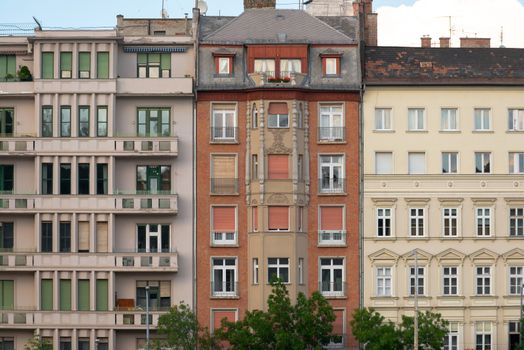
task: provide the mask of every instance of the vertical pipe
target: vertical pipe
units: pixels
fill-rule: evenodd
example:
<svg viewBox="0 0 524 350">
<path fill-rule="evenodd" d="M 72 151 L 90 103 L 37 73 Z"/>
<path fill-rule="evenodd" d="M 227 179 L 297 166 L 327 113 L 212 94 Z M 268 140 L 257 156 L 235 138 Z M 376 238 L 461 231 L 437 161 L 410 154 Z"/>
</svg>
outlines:
<svg viewBox="0 0 524 350">
<path fill-rule="evenodd" d="M 418 255 L 416 250 L 414 250 L 415 260 L 415 284 L 414 305 L 415 311 L 414 318 L 414 350 L 418 350 Z"/>
</svg>

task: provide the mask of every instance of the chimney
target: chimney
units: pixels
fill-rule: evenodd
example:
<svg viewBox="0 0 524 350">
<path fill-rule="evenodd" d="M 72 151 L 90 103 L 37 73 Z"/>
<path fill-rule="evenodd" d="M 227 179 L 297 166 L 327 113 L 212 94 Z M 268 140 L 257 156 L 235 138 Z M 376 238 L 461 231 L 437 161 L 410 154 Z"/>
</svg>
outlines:
<svg viewBox="0 0 524 350">
<path fill-rule="evenodd" d="M 460 38 L 460 47 L 463 48 L 490 48 L 490 38 L 471 38 L 463 37 L 465 38 Z"/>
<path fill-rule="evenodd" d="M 431 37 L 427 36 L 423 36 L 422 38 L 421 36 L 421 47 L 424 48 L 431 48 Z"/>
<path fill-rule="evenodd" d="M 258 8 L 275 8 L 276 6 L 276 0 L 244 0 L 244 10 Z"/>
<path fill-rule="evenodd" d="M 441 37 L 440 39 L 439 37 L 440 44 L 440 48 L 449 48 L 450 46 L 450 38 L 448 37 Z"/>
<path fill-rule="evenodd" d="M 353 5 L 353 12 L 355 16 L 358 16 L 360 23 L 361 38 L 362 38 L 367 46 L 377 46 L 378 40 L 378 23 L 377 25 L 378 19 L 377 13 L 373 13 L 373 0 L 354 0 Z"/>
</svg>

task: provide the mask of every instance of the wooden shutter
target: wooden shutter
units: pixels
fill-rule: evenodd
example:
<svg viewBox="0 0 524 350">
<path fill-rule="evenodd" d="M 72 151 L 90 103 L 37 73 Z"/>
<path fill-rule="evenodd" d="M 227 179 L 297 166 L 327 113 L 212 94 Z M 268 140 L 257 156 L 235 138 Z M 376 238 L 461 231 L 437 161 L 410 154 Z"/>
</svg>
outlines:
<svg viewBox="0 0 524 350">
<path fill-rule="evenodd" d="M 78 280 L 78 289 L 77 293 L 78 299 L 77 304 L 79 312 L 80 311 L 89 311 L 90 309 L 90 282 L 89 280 L 81 279 L 83 280 Z"/>
<path fill-rule="evenodd" d="M 288 114 L 288 108 L 287 103 L 270 103 L 269 106 L 268 110 L 268 114 Z"/>
<path fill-rule="evenodd" d="M 60 295 L 59 293 L 60 301 L 60 310 L 63 311 L 70 311 L 71 309 L 71 280 L 69 279 L 61 279 L 60 282 Z"/>
<path fill-rule="evenodd" d="M 216 232 L 234 232 L 236 227 L 235 222 L 235 215 L 236 207 L 213 207 L 213 230 Z"/>
<path fill-rule="evenodd" d="M 96 280 L 96 310 L 99 311 L 107 311 L 108 309 L 108 280 L 106 279 L 100 279 Z"/>
<path fill-rule="evenodd" d="M 163 298 L 169 298 L 171 295 L 171 282 L 169 281 L 161 281 L 160 284 L 160 297 Z"/>
<path fill-rule="evenodd" d="M 235 179 L 236 157 L 232 156 L 213 156 L 212 161 L 212 168 L 213 172 L 211 177 L 214 178 Z"/>
<path fill-rule="evenodd" d="M 289 179 L 289 167 L 288 163 L 289 159 L 289 155 L 268 155 L 268 179 Z"/>
<path fill-rule="evenodd" d="M 108 223 L 106 222 L 97 222 L 96 227 L 96 252 L 108 252 Z"/>
<path fill-rule="evenodd" d="M 333 323 L 333 334 L 336 335 L 340 336 L 344 334 L 344 310 L 334 310 L 335 317 L 336 317 L 334 322 Z"/>
<path fill-rule="evenodd" d="M 109 78 L 109 52 L 98 52 L 97 55 L 97 78 L 101 79 L 105 79 Z"/>
<path fill-rule="evenodd" d="M 343 207 L 332 206 L 334 207 L 321 207 L 321 221 L 320 230 L 343 230 Z"/>
<path fill-rule="evenodd" d="M 89 222 L 85 221 L 81 221 L 83 222 L 78 222 L 78 238 L 79 236 L 78 250 L 81 251 L 88 252 L 89 250 L 90 234 L 89 226 Z"/>
<path fill-rule="evenodd" d="M 53 308 L 53 280 L 51 279 L 42 279 L 41 282 L 41 310 L 48 311 L 52 310 Z"/>
<path fill-rule="evenodd" d="M 214 310 L 213 313 L 213 329 L 217 329 L 221 327 L 221 322 L 224 318 L 231 322 L 235 322 L 236 320 L 236 312 L 233 310 Z"/>
<path fill-rule="evenodd" d="M 91 52 L 80 52 L 79 55 L 79 71 L 90 71 L 90 65 L 91 67 L 90 60 Z"/>
<path fill-rule="evenodd" d="M 269 230 L 289 230 L 289 207 L 285 206 L 273 206 L 268 208 L 269 222 L 268 226 Z"/>
<path fill-rule="evenodd" d="M 52 52 L 43 52 L 42 55 L 42 70 L 41 75 L 42 79 L 53 79 L 54 77 L 54 53 Z"/>
</svg>

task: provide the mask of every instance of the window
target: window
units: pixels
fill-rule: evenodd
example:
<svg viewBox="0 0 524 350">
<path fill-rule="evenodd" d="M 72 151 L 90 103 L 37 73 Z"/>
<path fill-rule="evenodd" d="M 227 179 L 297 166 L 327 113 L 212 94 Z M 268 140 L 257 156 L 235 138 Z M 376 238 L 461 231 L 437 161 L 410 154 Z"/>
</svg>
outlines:
<svg viewBox="0 0 524 350">
<path fill-rule="evenodd" d="M 409 152 L 408 155 L 409 164 L 408 165 L 408 173 L 411 174 L 425 174 L 425 153 L 421 152 Z"/>
<path fill-rule="evenodd" d="M 71 194 L 71 164 L 67 163 L 61 163 L 60 166 L 60 194 L 64 195 L 68 195 Z"/>
<path fill-rule="evenodd" d="M 90 222 L 88 221 L 79 221 L 78 224 L 77 228 L 78 232 L 78 251 L 82 253 L 83 252 L 89 252 L 90 246 Z"/>
<path fill-rule="evenodd" d="M 508 342 L 509 346 L 509 350 L 516 350 L 519 348 L 520 340 L 520 327 L 521 329 L 520 321 L 511 321 L 508 323 L 509 333 L 509 337 Z"/>
<path fill-rule="evenodd" d="M 100 163 L 96 165 L 96 184 L 97 188 L 96 193 L 99 195 L 104 195 L 108 194 L 108 164 L 104 163 Z"/>
<path fill-rule="evenodd" d="M 524 152 L 517 152 L 519 153 L 510 152 L 509 155 L 509 173 L 517 173 L 521 174 L 524 173 Z"/>
<path fill-rule="evenodd" d="M 392 267 L 376 267 L 376 296 L 381 297 L 388 297 L 392 296 Z"/>
<path fill-rule="evenodd" d="M 157 194 L 160 192 L 171 192 L 171 167 L 166 165 L 156 166 L 145 166 L 137 166 L 137 182 L 136 189 L 138 193 L 146 193 Z"/>
<path fill-rule="evenodd" d="M 320 180 L 320 193 L 342 193 L 344 190 L 344 155 L 321 155 L 319 158 L 321 179 Z"/>
<path fill-rule="evenodd" d="M 216 194 L 236 194 L 238 191 L 238 181 L 236 173 L 236 155 L 212 155 L 211 160 L 211 193 Z"/>
<path fill-rule="evenodd" d="M 443 267 L 443 295 L 458 295 L 458 267 L 452 266 L 447 266 Z"/>
<path fill-rule="evenodd" d="M 12 192 L 14 188 L 14 166 L 12 165 L 1 164 L 0 167 L 0 192 L 7 193 L 12 193 Z"/>
<path fill-rule="evenodd" d="M 77 283 L 77 307 L 78 311 L 89 311 L 90 309 L 90 281 L 87 279 L 79 279 Z"/>
<path fill-rule="evenodd" d="M 222 106 L 214 105 L 212 115 L 212 141 L 226 141 L 233 142 L 237 140 L 237 129 L 236 110 L 235 106 Z"/>
<path fill-rule="evenodd" d="M 53 135 L 53 107 L 51 106 L 43 106 L 42 109 L 42 116 L 41 127 L 42 137 L 52 137 Z"/>
<path fill-rule="evenodd" d="M 60 78 L 64 79 L 68 79 L 72 78 L 72 52 L 60 52 Z"/>
<path fill-rule="evenodd" d="M 268 229 L 271 231 L 289 231 L 289 207 L 285 206 L 268 206 Z"/>
<path fill-rule="evenodd" d="M 146 302 L 149 304 L 149 310 L 167 310 L 171 305 L 171 281 L 136 281 L 136 296 L 137 306 L 145 310 Z M 146 293 L 146 287 L 149 287 L 149 293 Z M 145 324 L 145 316 L 142 322 L 142 324 Z M 146 297 L 149 296 L 149 299 Z"/>
<path fill-rule="evenodd" d="M 253 104 L 252 115 L 252 120 L 251 127 L 254 129 L 258 128 L 259 123 L 258 118 L 258 111 L 255 104 L 254 106 Z"/>
<path fill-rule="evenodd" d="M 69 279 L 60 279 L 59 288 L 60 286 L 60 291 L 59 295 L 60 301 L 60 311 L 70 311 L 71 309 L 71 280 Z"/>
<path fill-rule="evenodd" d="M 422 131 L 426 129 L 425 122 L 425 110 L 422 108 L 409 108 L 408 111 L 408 130 L 411 131 Z"/>
<path fill-rule="evenodd" d="M 216 74 L 220 76 L 228 76 L 232 75 L 233 71 L 233 56 L 215 56 Z"/>
<path fill-rule="evenodd" d="M 12 108 L 0 108 L 0 136 L 6 137 L 10 137 L 13 136 L 14 124 L 14 109 Z"/>
<path fill-rule="evenodd" d="M 474 113 L 474 130 L 477 131 L 487 131 L 491 130 L 491 110 L 487 108 L 475 108 Z"/>
<path fill-rule="evenodd" d="M 98 253 L 107 252 L 108 250 L 108 222 L 97 222 L 96 225 L 96 238 L 95 236 L 96 242 L 96 252 Z"/>
<path fill-rule="evenodd" d="M 476 294 L 479 295 L 490 295 L 491 293 L 491 268 L 488 266 L 478 266 L 474 269 L 476 269 Z"/>
<path fill-rule="evenodd" d="M 237 258 L 212 258 L 212 295 L 217 297 L 232 296 L 237 296 Z"/>
<path fill-rule="evenodd" d="M 458 328 L 458 323 L 454 322 L 450 322 L 448 327 L 448 332 L 444 339 L 444 350 L 458 350 L 458 335 L 459 337 Z"/>
<path fill-rule="evenodd" d="M 97 78 L 100 79 L 108 79 L 109 77 L 109 52 L 97 52 Z"/>
<path fill-rule="evenodd" d="M 319 239 L 319 244 L 345 244 L 346 237 L 346 232 L 344 228 L 344 206 L 320 206 Z"/>
<path fill-rule="evenodd" d="M 14 246 L 14 226 L 12 222 L 0 222 L 0 252 L 12 251 Z"/>
<path fill-rule="evenodd" d="M 6 350 L 10 350 L 15 349 L 14 346 L 14 337 L 0 337 L 0 349 Z M 51 350 L 51 348 L 47 348 L 44 350 Z"/>
<path fill-rule="evenodd" d="M 303 129 L 304 127 L 304 114 L 302 104 L 300 104 L 297 110 L 297 128 L 299 129 Z"/>
<path fill-rule="evenodd" d="M 515 236 L 513 237 L 520 236 L 520 237 L 524 236 L 524 208 L 510 208 L 510 233 L 509 231 L 510 236 Z"/>
<path fill-rule="evenodd" d="M 509 294 L 512 295 L 520 295 L 524 276 L 523 273 L 524 271 L 522 266 L 510 266 L 509 269 Z"/>
<path fill-rule="evenodd" d="M 90 168 L 90 164 L 88 163 L 79 163 L 78 166 L 78 194 L 83 195 L 89 194 L 89 190 L 90 184 L 89 185 Z"/>
<path fill-rule="evenodd" d="M 288 108 L 287 103 L 270 103 L 268 110 L 268 123 L 267 128 L 289 128 Z"/>
<path fill-rule="evenodd" d="M 345 282 L 344 271 L 344 258 L 321 258 L 320 261 L 320 287 L 321 293 L 325 296 L 345 296 L 345 290 L 344 286 Z"/>
<path fill-rule="evenodd" d="M 448 237 L 454 237 L 458 236 L 458 208 L 442 208 L 443 222 L 443 236 Z"/>
<path fill-rule="evenodd" d="M 166 108 L 138 108 L 137 112 L 138 114 L 138 137 L 144 137 L 170 136 L 170 109 Z"/>
<path fill-rule="evenodd" d="M 254 72 L 259 73 L 266 73 L 272 76 L 274 76 L 275 72 L 275 60 L 273 59 L 255 59 L 254 62 Z"/>
<path fill-rule="evenodd" d="M 475 173 L 478 173 L 487 174 L 491 173 L 491 153 L 489 152 L 475 152 Z"/>
<path fill-rule="evenodd" d="M 297 206 L 296 217 L 296 222 L 297 220 L 296 227 L 296 231 L 299 232 L 304 232 L 304 224 L 303 226 L 304 220 L 304 208 L 303 206 L 299 206 L 298 208 Z"/>
<path fill-rule="evenodd" d="M 14 308 L 14 281 L 12 280 L 0 280 L 0 310 L 13 310 Z"/>
<path fill-rule="evenodd" d="M 304 258 L 298 258 L 298 283 L 299 285 L 303 285 L 304 283 Z"/>
<path fill-rule="evenodd" d="M 60 136 L 63 137 L 70 137 L 71 135 L 71 107 L 69 106 L 62 106 L 60 109 Z"/>
<path fill-rule="evenodd" d="M 258 224 L 259 226 L 258 219 L 258 207 L 252 207 L 252 231 L 254 232 L 258 232 Z"/>
<path fill-rule="evenodd" d="M 289 155 L 285 154 L 286 155 L 276 154 L 269 154 L 268 157 L 268 180 L 281 179 L 289 179 Z"/>
<path fill-rule="evenodd" d="M 49 311 L 53 310 L 53 280 L 51 279 L 42 279 L 41 282 L 41 293 L 40 297 L 41 303 L 41 310 L 44 311 Z"/>
<path fill-rule="evenodd" d="M 91 62 L 91 53 L 89 52 L 79 52 L 78 57 L 78 70 L 79 68 L 78 77 L 81 79 L 86 79 L 90 78 Z"/>
<path fill-rule="evenodd" d="M 410 237 L 421 237 L 425 236 L 425 223 L 424 225 L 425 217 L 425 208 L 409 208 Z"/>
<path fill-rule="evenodd" d="M 375 111 L 375 130 L 392 130 L 392 110 L 389 108 L 376 108 Z"/>
<path fill-rule="evenodd" d="M 212 209 L 212 229 L 211 227 L 212 242 L 213 244 L 220 245 L 235 244 L 237 241 L 237 230 L 236 207 L 218 206 L 213 206 Z"/>
<path fill-rule="evenodd" d="M 137 224 L 137 252 L 170 252 L 170 225 L 166 224 Z"/>
<path fill-rule="evenodd" d="M 89 350 L 89 346 L 90 342 L 89 338 L 79 338 L 78 341 L 78 346 L 77 350 Z"/>
<path fill-rule="evenodd" d="M 53 235 L 52 222 L 42 222 L 41 225 L 41 252 L 52 252 L 53 250 Z"/>
<path fill-rule="evenodd" d="M 492 328 L 491 322 L 475 322 L 475 342 L 476 350 L 492 350 L 491 337 L 491 326 Z"/>
<path fill-rule="evenodd" d="M 443 174 L 456 173 L 458 172 L 458 153 L 454 152 L 443 152 L 442 155 L 442 172 Z"/>
<path fill-rule="evenodd" d="M 97 136 L 100 137 L 107 137 L 108 135 L 108 110 L 107 106 L 98 106 L 97 109 Z"/>
<path fill-rule="evenodd" d="M 62 252 L 71 252 L 71 223 L 69 222 L 60 222 L 59 229 L 59 251 Z"/>
<path fill-rule="evenodd" d="M 97 279 L 96 282 L 96 311 L 107 311 L 108 309 L 108 280 L 106 279 Z"/>
<path fill-rule="evenodd" d="M 476 208 L 477 235 L 477 236 L 482 237 L 486 237 L 491 236 L 491 208 Z"/>
<path fill-rule="evenodd" d="M 42 70 L 42 74 L 41 72 L 42 79 L 54 79 L 54 53 L 52 52 L 42 52 L 42 64 L 41 68 Z"/>
<path fill-rule="evenodd" d="M 41 168 L 42 166 L 41 173 L 42 171 L 41 180 L 41 193 L 46 195 L 53 194 L 53 163 L 42 163 Z"/>
<path fill-rule="evenodd" d="M 380 237 L 390 237 L 392 234 L 392 209 L 390 208 L 377 208 L 377 236 Z"/>
<path fill-rule="evenodd" d="M 291 73 L 300 73 L 302 72 L 301 65 L 301 60 L 299 59 L 281 59 L 280 62 L 280 76 L 283 77 L 289 77 Z"/>
<path fill-rule="evenodd" d="M 171 53 L 138 53 L 137 58 L 138 66 L 137 64 L 138 76 L 140 78 L 165 78 L 171 76 Z"/>
<path fill-rule="evenodd" d="M 457 109 L 455 108 L 442 108 L 441 111 L 441 130 L 444 131 L 454 131 L 458 130 L 458 122 Z"/>
<path fill-rule="evenodd" d="M 251 171 L 252 179 L 254 180 L 258 179 L 258 156 L 257 154 L 253 154 L 251 158 Z"/>
<path fill-rule="evenodd" d="M 340 141 L 344 140 L 344 130 L 345 132 L 344 123 L 343 109 L 342 105 L 320 105 L 320 117 L 319 136 L 319 140 L 324 141 Z"/>
<path fill-rule="evenodd" d="M 392 174 L 393 172 L 393 163 L 392 152 L 376 152 L 375 155 L 375 173 L 378 174 Z"/>
<path fill-rule="evenodd" d="M 289 283 L 290 280 L 289 275 L 289 258 L 268 258 L 268 284 L 279 278 L 282 283 Z"/>
<path fill-rule="evenodd" d="M 60 346 L 59 350 L 70 350 L 72 349 L 71 344 L 71 338 L 69 337 L 60 337 Z"/>
<path fill-rule="evenodd" d="M 16 75 L 16 56 L 14 55 L 6 55 L 2 54 L 1 56 L 0 54 L 0 81 L 7 81 L 11 79 L 14 79 Z"/>
<path fill-rule="evenodd" d="M 409 295 L 414 296 L 416 292 L 418 296 L 419 295 L 425 295 L 425 267 L 420 267 L 416 270 L 414 266 L 410 266 L 409 269 Z"/>
<path fill-rule="evenodd" d="M 259 283 L 259 263 L 258 258 L 253 258 L 252 266 L 253 270 L 253 283 L 254 285 L 258 285 Z"/>
<path fill-rule="evenodd" d="M 78 136 L 81 137 L 89 137 L 90 129 L 90 113 L 89 106 L 80 106 L 79 109 Z"/>
<path fill-rule="evenodd" d="M 339 56 L 337 57 L 322 57 L 323 73 L 324 76 L 339 76 L 340 74 L 340 63 L 341 57 Z"/>
<path fill-rule="evenodd" d="M 508 124 L 508 130 L 511 131 L 524 131 L 524 109 L 509 109 Z"/>
</svg>

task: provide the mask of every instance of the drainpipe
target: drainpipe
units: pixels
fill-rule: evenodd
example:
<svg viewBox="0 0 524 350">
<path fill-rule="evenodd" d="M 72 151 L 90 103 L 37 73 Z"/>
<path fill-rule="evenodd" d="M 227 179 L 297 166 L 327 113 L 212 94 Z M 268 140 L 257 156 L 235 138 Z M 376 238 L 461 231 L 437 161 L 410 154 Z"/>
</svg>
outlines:
<svg viewBox="0 0 524 350">
<path fill-rule="evenodd" d="M 363 131 L 364 127 L 364 107 L 363 109 L 364 101 L 364 96 L 366 85 L 362 82 L 360 92 L 359 117 L 359 138 L 360 142 L 359 147 L 359 189 L 359 243 L 359 280 L 360 284 L 359 289 L 360 290 L 359 297 L 359 304 L 360 308 L 364 308 L 364 172 L 363 168 L 364 150 L 364 135 Z M 367 344 L 364 344 L 364 350 L 365 348 Z M 360 347 L 362 349 L 362 343 Z"/>
</svg>

